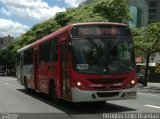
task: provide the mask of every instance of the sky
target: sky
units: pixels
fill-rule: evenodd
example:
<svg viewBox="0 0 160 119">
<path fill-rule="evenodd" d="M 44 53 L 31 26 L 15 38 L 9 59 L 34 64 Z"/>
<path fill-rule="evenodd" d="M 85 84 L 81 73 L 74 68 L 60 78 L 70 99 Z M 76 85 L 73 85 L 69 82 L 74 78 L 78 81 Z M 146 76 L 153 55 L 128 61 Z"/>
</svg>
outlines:
<svg viewBox="0 0 160 119">
<path fill-rule="evenodd" d="M 7 36 L 5 35 L 10 35 L 14 37 L 17 37 L 24 33 L 31 28 L 36 24 L 48 19 L 54 17 L 57 12 L 67 11 L 65 10 L 68 8 L 76 7 L 85 0 L 0 0 L 0 37 Z"/>
</svg>

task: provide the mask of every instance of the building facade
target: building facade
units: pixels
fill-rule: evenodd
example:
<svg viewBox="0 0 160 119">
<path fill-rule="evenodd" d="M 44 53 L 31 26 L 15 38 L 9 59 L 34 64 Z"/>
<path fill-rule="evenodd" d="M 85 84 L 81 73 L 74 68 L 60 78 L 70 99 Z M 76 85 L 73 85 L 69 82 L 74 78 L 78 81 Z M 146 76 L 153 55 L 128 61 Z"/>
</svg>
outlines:
<svg viewBox="0 0 160 119">
<path fill-rule="evenodd" d="M 133 20 L 129 21 L 129 26 L 133 27 L 137 27 L 146 26 L 148 23 L 148 5 L 146 0 L 131 0 L 129 5 L 129 9 L 131 14 L 132 19 Z"/>
<path fill-rule="evenodd" d="M 130 6 L 130 10 L 133 17 L 133 20 L 129 21 L 129 25 L 132 27 L 138 27 L 136 26 L 142 27 L 147 25 L 151 23 L 158 22 L 160 22 L 160 12 L 159 14 L 160 8 L 160 0 L 131 0 Z M 159 52 L 151 54 L 150 59 L 150 63 L 160 63 L 160 53 Z"/>
<path fill-rule="evenodd" d="M 131 13 L 132 19 L 133 20 L 129 21 L 129 25 L 135 27 L 142 27 L 148 25 L 148 24 L 160 21 L 160 13 L 159 15 L 160 7 L 160 0 L 131 0 L 131 1 L 129 5 L 130 11 Z"/>
<path fill-rule="evenodd" d="M 155 22 L 160 21 L 160 12 L 159 14 L 160 8 L 160 0 L 146 0 L 148 5 L 148 11 L 149 15 L 148 16 L 148 23 L 152 23 Z"/>
<path fill-rule="evenodd" d="M 12 37 L 10 35 L 6 36 L 0 37 L 0 50 L 3 49 L 4 49 L 14 42 L 14 37 Z"/>
</svg>

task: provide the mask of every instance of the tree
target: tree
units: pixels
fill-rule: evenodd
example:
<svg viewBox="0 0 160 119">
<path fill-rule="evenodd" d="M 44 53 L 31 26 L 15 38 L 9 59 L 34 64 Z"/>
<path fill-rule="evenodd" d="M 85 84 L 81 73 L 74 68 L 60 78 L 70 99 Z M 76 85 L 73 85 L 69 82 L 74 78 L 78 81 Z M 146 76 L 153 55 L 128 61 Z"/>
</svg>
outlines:
<svg viewBox="0 0 160 119">
<path fill-rule="evenodd" d="M 97 0 L 97 3 L 94 4 L 94 12 L 99 14 L 101 17 L 105 18 L 109 21 L 114 22 L 122 22 L 124 20 L 130 20 L 131 18 L 130 14 L 128 10 L 128 5 L 130 0 Z"/>
<path fill-rule="evenodd" d="M 61 26 L 64 26 L 70 23 L 83 22 L 92 22 L 103 21 L 118 22 L 122 22 L 124 20 L 129 20 L 130 18 L 129 10 L 128 8 L 129 0 L 96 0 L 90 4 L 86 5 L 76 8 L 69 9 L 65 12 L 63 12 L 56 14 L 55 19 Z"/>
<path fill-rule="evenodd" d="M 14 68 L 15 68 L 15 64 L 16 60 L 15 62 L 16 57 L 15 53 L 12 53 L 11 50 L 5 49 L 4 49 L 0 51 L 0 65 L 5 66 L 9 71 Z"/>
<path fill-rule="evenodd" d="M 144 54 L 146 58 L 146 62 L 145 75 L 145 79 L 143 83 L 143 85 L 147 86 L 147 79 L 148 75 L 149 61 L 150 55 L 153 53 L 160 52 L 160 46 L 159 48 L 160 44 L 160 22 L 156 22 L 158 23 L 153 23 L 148 25 L 148 26 L 140 28 L 133 29 L 132 31 L 134 36 L 135 48 L 138 50 L 142 51 Z"/>
</svg>

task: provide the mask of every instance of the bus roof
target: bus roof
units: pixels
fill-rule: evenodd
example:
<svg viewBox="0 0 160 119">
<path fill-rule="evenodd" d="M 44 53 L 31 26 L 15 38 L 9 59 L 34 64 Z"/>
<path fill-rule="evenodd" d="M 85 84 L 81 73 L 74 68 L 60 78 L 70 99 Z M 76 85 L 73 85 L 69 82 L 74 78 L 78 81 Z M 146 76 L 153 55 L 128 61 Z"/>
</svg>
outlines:
<svg viewBox="0 0 160 119">
<path fill-rule="evenodd" d="M 64 27 L 63 27 L 56 31 L 49 34 L 50 35 L 45 36 L 38 40 L 28 45 L 27 45 L 24 47 L 18 50 L 17 52 L 20 52 L 25 50 L 36 45 L 40 44 L 45 41 L 56 36 L 61 33 L 68 30 L 71 26 L 72 25 L 68 25 Z"/>
<path fill-rule="evenodd" d="M 78 23 L 72 24 L 72 26 L 83 25 L 95 25 L 93 24 L 98 25 L 103 24 L 106 25 L 110 25 L 108 24 L 113 25 L 117 25 L 128 26 L 128 25 L 123 23 L 109 22 L 88 22 L 84 23 Z"/>
<path fill-rule="evenodd" d="M 17 51 L 18 52 L 20 52 L 30 48 L 36 45 L 40 44 L 45 41 L 54 37 L 61 33 L 63 33 L 63 32 L 71 30 L 71 29 L 73 26 L 84 25 L 98 25 L 102 24 L 103 25 L 104 24 L 105 25 L 109 24 L 107 25 L 116 25 L 129 26 L 126 24 L 122 23 L 108 22 L 88 22 L 84 23 L 80 23 L 70 24 L 64 27 L 63 27 L 56 31 L 51 33 L 51 34 L 48 35 L 43 37 L 40 39 L 30 44 L 25 46 Z"/>
</svg>

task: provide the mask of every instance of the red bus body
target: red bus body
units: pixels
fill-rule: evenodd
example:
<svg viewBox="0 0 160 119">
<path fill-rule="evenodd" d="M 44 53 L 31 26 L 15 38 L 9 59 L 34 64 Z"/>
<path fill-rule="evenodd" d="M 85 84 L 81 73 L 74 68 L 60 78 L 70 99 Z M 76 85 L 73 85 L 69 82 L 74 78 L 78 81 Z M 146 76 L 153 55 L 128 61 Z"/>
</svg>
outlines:
<svg viewBox="0 0 160 119">
<path fill-rule="evenodd" d="M 96 66 L 89 63 L 78 63 L 74 60 L 72 42 L 78 45 L 84 42 L 87 48 L 86 55 L 93 54 L 97 53 L 93 59 L 103 59 L 99 57 L 103 55 L 97 55 L 102 47 L 106 48 L 103 52 L 107 52 L 107 47 L 109 45 L 104 46 L 104 44 L 111 44 L 109 49 L 113 49 L 116 44 L 118 48 L 117 43 L 121 44 L 120 40 L 119 42 L 120 33 L 116 33 L 119 29 L 117 30 L 113 29 L 99 28 L 95 30 L 96 33 L 91 32 L 87 27 L 94 26 L 94 25 L 107 26 L 107 25 L 119 27 L 120 26 L 129 28 L 125 24 L 106 22 L 95 22 L 91 23 L 82 23 L 72 24 L 62 28 L 22 48 L 18 50 L 17 61 L 17 80 L 23 85 L 27 86 L 27 88 L 35 90 L 46 94 L 50 94 L 50 90 L 54 85 L 56 98 L 67 100 L 73 102 L 86 102 L 114 100 L 125 99 L 136 99 L 136 89 L 137 85 L 135 68 L 134 65 L 134 60 L 132 65 L 125 70 L 121 69 L 111 70 L 109 74 L 109 68 L 102 68 L 102 72 L 100 67 L 103 67 L 103 61 L 101 66 L 97 62 Z M 93 35 L 95 37 L 91 41 L 92 43 L 87 47 L 87 43 L 90 43 L 89 39 L 85 38 L 92 38 Z M 97 51 L 90 52 L 89 48 L 95 47 L 95 50 L 97 49 Z M 78 29 L 78 34 L 74 28 L 74 27 Z M 126 37 L 130 37 L 129 33 Z M 113 34 L 113 41 L 111 37 Z M 93 70 L 95 66 L 97 69 Z M 109 41 L 105 40 L 109 38 Z M 107 67 L 108 65 L 111 63 L 107 63 Z M 82 28 L 78 27 L 85 26 Z M 83 48 L 82 45 L 79 47 Z M 52 50 L 52 45 L 54 47 Z M 74 33 L 72 33 L 72 29 Z M 119 72 L 121 73 L 114 73 Z M 78 35 L 78 37 L 75 36 Z"/>
</svg>

